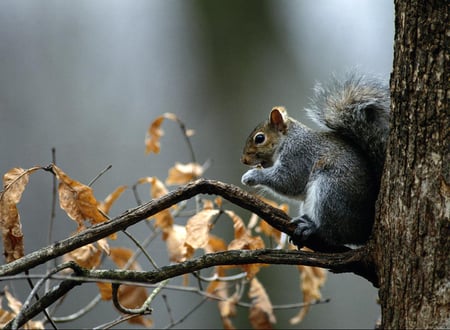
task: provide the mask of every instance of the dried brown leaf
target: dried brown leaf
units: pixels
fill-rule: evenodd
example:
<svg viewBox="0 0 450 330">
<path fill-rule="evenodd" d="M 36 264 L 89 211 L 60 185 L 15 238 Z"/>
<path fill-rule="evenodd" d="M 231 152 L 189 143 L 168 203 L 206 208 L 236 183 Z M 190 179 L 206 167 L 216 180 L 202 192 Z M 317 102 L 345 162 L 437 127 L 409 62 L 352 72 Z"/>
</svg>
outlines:
<svg viewBox="0 0 450 330">
<path fill-rule="evenodd" d="M 23 233 L 21 228 L 20 217 L 17 208 L 15 204 L 8 204 L 3 202 L 0 204 L 1 226 L 2 232 L 2 236 L 4 252 L 6 263 L 8 263 L 18 259 L 24 256 L 24 250 Z"/>
<path fill-rule="evenodd" d="M 244 222 L 243 221 L 236 213 L 230 210 L 226 210 L 225 212 L 230 218 L 233 222 L 234 232 L 234 237 L 235 239 L 239 239 L 241 238 L 249 235 Z"/>
<path fill-rule="evenodd" d="M 186 228 L 186 239 L 185 244 L 190 245 L 194 250 L 200 248 L 205 248 L 208 243 L 210 227 L 210 222 L 213 218 L 219 214 L 219 210 L 208 209 L 204 209 L 199 212 L 193 216 L 187 221 Z"/>
<path fill-rule="evenodd" d="M 0 197 L 3 201 L 5 198 L 8 202 L 16 204 L 19 203 L 23 192 L 29 180 L 29 174 L 30 174 L 41 167 L 34 167 L 29 169 L 25 170 L 21 168 L 13 168 L 4 174 L 3 179 L 3 187 L 4 189 Z"/>
<path fill-rule="evenodd" d="M 92 188 L 81 183 L 71 178 L 59 168 L 55 165 L 53 165 L 53 169 L 57 177 L 60 181 L 58 189 L 60 202 L 60 206 L 68 215 L 72 219 L 77 222 L 79 229 L 83 227 L 85 220 L 89 220 L 94 224 L 106 221 L 106 219 L 97 208 L 99 203 L 94 196 Z"/>
<path fill-rule="evenodd" d="M 118 299 L 120 303 L 123 307 L 133 309 L 141 307 L 148 297 L 147 289 L 145 287 L 139 286 L 121 285 L 118 291 Z M 147 317 L 142 315 L 139 315 L 128 320 L 127 322 L 131 324 L 138 324 L 148 328 L 153 325 L 153 321 Z"/>
<path fill-rule="evenodd" d="M 196 163 L 181 164 L 177 162 L 174 167 L 169 169 L 168 177 L 166 180 L 166 184 L 171 185 L 181 184 L 185 184 L 199 177 L 203 174 L 203 168 L 200 164 Z"/>
<path fill-rule="evenodd" d="M 94 246 L 93 244 L 88 244 L 70 252 L 64 256 L 64 262 L 70 261 L 74 261 L 82 267 L 86 268 L 91 269 L 100 265 L 102 251 Z"/>
<path fill-rule="evenodd" d="M 205 210 L 209 209 L 208 210 L 214 209 L 214 202 L 208 199 L 205 199 L 201 202 L 203 202 L 203 209 Z"/>
<path fill-rule="evenodd" d="M 221 298 L 218 302 L 217 306 L 221 317 L 224 329 L 235 329 L 231 319 L 233 317 L 236 315 L 236 306 L 239 300 L 238 294 L 234 294 L 230 296 L 228 294 L 228 289 L 229 285 L 223 281 L 214 281 L 210 283 L 207 289 L 207 292 Z M 219 271 L 218 275 L 221 276 L 225 275 L 223 267 L 219 266 L 217 268 Z"/>
<path fill-rule="evenodd" d="M 151 183 L 152 179 L 152 177 L 143 177 L 139 179 L 138 178 L 137 184 L 140 184 Z"/>
<path fill-rule="evenodd" d="M 115 264 L 121 269 L 125 267 L 129 260 L 133 255 L 134 253 L 131 249 L 120 247 L 113 247 L 111 248 L 110 249 L 110 257 Z M 128 267 L 128 269 L 133 270 L 141 270 L 141 268 L 139 264 L 135 261 Z"/>
<path fill-rule="evenodd" d="M 22 303 L 14 297 L 13 296 L 9 291 L 7 287 L 5 287 L 5 296 L 7 300 L 8 304 L 8 306 L 15 314 L 19 313 L 22 308 Z"/>
<path fill-rule="evenodd" d="M 184 244 L 186 240 L 186 230 L 185 226 L 177 225 L 176 224 L 171 227 L 167 228 L 163 233 L 163 241 L 165 239 L 170 261 L 175 262 L 182 262 L 186 260 L 186 256 L 190 253 L 187 246 Z"/>
<path fill-rule="evenodd" d="M 208 243 L 205 247 L 205 253 L 211 253 L 216 252 L 223 251 L 227 250 L 227 246 L 224 240 L 223 239 L 211 234 L 209 234 Z"/>
<path fill-rule="evenodd" d="M 161 126 L 165 118 L 176 122 L 181 124 L 181 122 L 175 114 L 171 113 L 165 113 L 157 117 L 150 125 L 146 133 L 145 140 L 145 148 L 146 146 L 145 153 L 147 154 L 152 152 L 155 153 L 159 153 L 160 149 L 160 138 L 164 135 L 164 131 Z M 186 136 L 191 136 L 189 135 L 194 133 L 189 130 L 185 130 Z"/>
<path fill-rule="evenodd" d="M 110 255 L 110 248 L 108 242 L 106 238 L 102 238 L 104 239 L 101 239 L 96 242 L 97 244 L 100 248 L 106 255 Z M 115 235 L 114 233 L 113 235 Z"/>
<path fill-rule="evenodd" d="M 232 219 L 234 227 L 234 231 L 235 239 L 228 244 L 228 250 L 233 250 L 246 249 L 251 250 L 260 249 L 264 248 L 264 243 L 260 236 L 251 236 L 244 223 L 240 217 L 236 215 L 233 211 L 228 210 L 224 212 Z M 249 279 L 253 278 L 263 265 L 264 264 L 250 264 L 246 265 L 241 266 L 246 272 Z"/>
<path fill-rule="evenodd" d="M 159 212 L 152 217 L 155 219 L 155 227 L 160 228 L 164 231 L 171 227 L 172 227 L 174 220 L 172 215 L 169 209 L 166 209 L 160 212 Z M 167 194 L 168 190 L 162 182 L 155 177 L 150 178 L 151 188 L 150 194 L 152 198 L 156 199 L 161 197 Z"/>
<path fill-rule="evenodd" d="M 164 115 L 160 115 L 162 116 L 157 117 L 150 125 L 146 133 L 145 140 L 145 153 L 147 154 L 152 152 L 155 153 L 159 153 L 160 149 L 160 139 L 164 134 L 164 132 L 161 126 L 165 118 Z"/>
<path fill-rule="evenodd" d="M 181 121 L 179 119 L 174 113 L 167 112 L 162 115 L 162 116 L 166 118 L 167 119 L 177 122 Z"/>
<path fill-rule="evenodd" d="M 274 241 L 278 244 L 280 243 L 281 237 L 281 232 L 275 228 L 271 226 L 271 225 L 264 221 L 260 221 L 259 225 L 256 231 L 257 232 L 261 232 L 267 236 L 270 237 L 272 237 Z"/>
<path fill-rule="evenodd" d="M 228 249 L 251 249 L 251 250 L 264 248 L 264 244 L 261 238 L 258 236 L 253 237 L 248 230 L 245 225 L 241 218 L 232 211 L 228 210 L 224 212 L 232 219 L 234 227 L 234 235 L 235 239 L 229 244 Z"/>
<path fill-rule="evenodd" d="M 265 234 L 267 237 L 272 237 L 277 244 L 281 243 L 280 242 L 281 236 L 281 232 L 270 225 L 265 221 L 257 221 L 261 219 L 255 214 L 252 214 L 248 227 L 251 228 L 255 227 L 258 222 L 260 224 L 255 229 L 256 232 Z M 287 213 L 288 213 L 289 209 L 289 205 L 284 203 L 283 204 L 279 204 L 269 199 L 259 196 L 260 199 L 264 202 Z"/>
<path fill-rule="evenodd" d="M 150 193 L 152 198 L 156 199 L 161 197 L 165 195 L 169 192 L 165 185 L 159 179 L 155 177 L 151 177 L 150 180 L 151 185 L 151 189 Z"/>
<path fill-rule="evenodd" d="M 151 185 L 150 192 L 150 196 L 154 199 L 160 198 L 165 195 L 169 192 L 165 185 L 158 178 L 154 177 L 143 177 L 138 180 L 137 184 L 143 184 L 147 183 Z M 154 215 L 149 219 L 155 219 L 154 227 L 160 228 L 164 231 L 172 226 L 174 220 L 172 215 L 169 209 L 166 209 Z M 177 206 L 173 206 L 174 208 Z"/>
<path fill-rule="evenodd" d="M 320 289 L 326 281 L 327 274 L 326 270 L 318 267 L 315 267 L 299 265 L 298 268 L 300 272 L 300 287 L 302 291 L 303 295 L 303 302 L 308 304 L 320 299 L 321 299 L 321 294 Z M 307 314 L 309 310 L 309 305 L 305 305 L 299 312 L 296 316 L 290 319 L 290 324 L 297 324 L 301 322 Z"/>
<path fill-rule="evenodd" d="M 118 299 L 121 305 L 127 308 L 140 308 L 147 298 L 148 294 L 145 287 L 140 286 L 120 285 L 118 292 Z M 133 254 L 132 250 L 125 248 L 115 247 L 111 249 L 110 257 L 119 268 L 124 268 Z M 138 316 L 127 321 L 133 324 L 140 324 L 149 328 L 152 324 L 152 321 L 146 317 Z M 111 286 L 100 284 L 96 284 L 98 285 L 103 299 L 112 297 L 112 293 L 109 292 Z M 135 261 L 127 269 L 140 271 L 141 269 L 140 265 Z"/>
<path fill-rule="evenodd" d="M 3 310 L 5 309 L 0 308 L 0 327 L 3 328 L 15 317 L 15 314 L 9 311 Z"/>
<path fill-rule="evenodd" d="M 127 186 L 123 185 L 118 187 L 101 202 L 99 203 L 98 208 L 104 213 L 108 215 L 112 206 L 115 202 L 127 188 Z"/>
<path fill-rule="evenodd" d="M 40 168 L 38 166 L 27 170 L 20 168 L 13 168 L 3 175 L 3 185 L 4 189 L 0 195 L 0 226 L 2 233 L 4 252 L 5 258 L 7 263 L 20 258 L 24 255 L 23 233 L 17 206 L 21 198 L 29 179 L 29 174 Z"/>
<path fill-rule="evenodd" d="M 158 228 L 160 228 L 164 231 L 168 230 L 169 227 L 170 229 L 173 225 L 173 217 L 171 213 L 168 209 L 167 209 L 157 213 L 152 217 L 156 220 L 154 226 Z"/>
<path fill-rule="evenodd" d="M 111 283 L 102 282 L 98 282 L 95 284 L 97 284 L 101 297 L 101 299 L 106 301 L 112 299 L 112 287 Z"/>
<path fill-rule="evenodd" d="M 249 319 L 254 329 L 272 329 L 272 324 L 276 323 L 276 320 L 270 300 L 264 288 L 260 282 L 255 278 L 253 278 L 250 283 L 250 287 L 248 295 L 252 302 L 250 309 Z"/>
<path fill-rule="evenodd" d="M 0 308 L 0 327 L 3 328 L 5 327 L 7 323 L 17 316 L 22 307 L 22 303 L 14 297 L 12 295 L 9 291 L 7 287 L 5 287 L 4 292 L 8 303 L 8 307 L 13 311 L 11 312 Z M 44 329 L 44 324 L 40 321 L 34 321 L 30 320 L 23 325 L 23 329 Z"/>
<path fill-rule="evenodd" d="M 221 196 L 217 196 L 214 200 L 214 202 L 217 206 L 218 208 L 222 208 L 223 202 L 223 200 Z"/>
</svg>

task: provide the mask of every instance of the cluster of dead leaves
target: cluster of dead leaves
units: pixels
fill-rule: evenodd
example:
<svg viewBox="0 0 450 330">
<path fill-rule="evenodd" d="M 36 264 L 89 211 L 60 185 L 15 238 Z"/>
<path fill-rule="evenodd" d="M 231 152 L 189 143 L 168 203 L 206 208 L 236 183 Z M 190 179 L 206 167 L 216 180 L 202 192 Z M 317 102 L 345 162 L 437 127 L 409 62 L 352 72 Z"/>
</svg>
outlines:
<svg viewBox="0 0 450 330">
<path fill-rule="evenodd" d="M 264 237 L 268 237 L 282 248 L 281 233 L 253 214 L 247 223 L 233 211 L 224 209 L 220 197 L 213 200 L 204 200 L 202 209 L 193 214 L 184 225 L 176 224 L 174 217 L 177 205 L 156 214 L 151 218 L 155 227 L 160 229 L 168 250 L 168 257 L 171 262 L 183 262 L 193 257 L 196 252 L 209 253 L 229 250 L 258 249 L 265 248 Z M 29 169 L 13 168 L 3 176 L 3 190 L 0 194 L 0 225 L 6 262 L 13 261 L 24 256 L 24 245 L 22 227 L 17 206 L 27 185 L 30 174 L 40 169 L 51 170 L 59 180 L 58 193 L 60 206 L 77 225 L 76 233 L 83 231 L 87 226 L 107 221 L 110 208 L 128 187 L 120 186 L 102 201 L 98 201 L 95 197 L 92 188 L 73 179 L 55 165 L 46 168 L 34 167 Z M 251 302 L 249 318 L 254 328 L 271 328 L 276 321 L 270 299 L 263 285 L 256 276 L 264 265 L 258 264 L 236 266 L 216 266 L 214 270 L 218 278 L 226 276 L 230 270 L 239 269 L 244 272 L 249 283 L 248 295 Z M 124 247 L 110 247 L 108 240 L 116 240 L 116 233 L 109 237 L 84 246 L 71 252 L 64 256 L 65 261 L 71 260 L 86 268 L 92 269 L 100 267 L 106 255 L 119 269 L 141 270 L 140 265 L 136 262 L 128 263 L 134 252 Z M 156 177 L 145 177 L 138 180 L 137 185 L 150 184 L 150 197 L 159 198 L 170 192 L 166 185 L 184 184 L 203 175 L 204 168 L 196 163 L 181 164 L 177 162 L 168 172 L 168 176 L 164 183 Z M 236 307 L 242 297 L 235 292 L 230 293 L 229 283 L 219 280 L 213 280 L 206 289 L 207 293 L 218 298 L 218 307 L 225 329 L 234 329 L 232 319 L 236 314 Z M 310 303 L 321 298 L 320 289 L 326 279 L 326 271 L 313 267 L 299 266 L 300 276 L 300 287 L 303 294 L 303 302 Z M 146 152 L 158 153 L 160 149 L 160 138 L 164 133 L 160 126 L 165 119 L 176 121 L 184 131 L 185 137 L 190 137 L 194 132 L 185 128 L 183 123 L 173 114 L 165 113 L 150 124 L 145 140 Z M 147 291 L 144 287 L 123 285 L 118 290 L 119 301 L 125 308 L 136 308 L 141 306 L 148 297 Z M 234 229 L 233 239 L 229 242 L 211 233 L 218 216 L 229 220 Z M 14 317 L 20 303 L 5 291 L 11 313 L 0 308 L 0 323 L 5 324 Z M 97 283 L 102 300 L 112 300 L 111 283 Z M 128 321 L 148 327 L 152 326 L 152 321 L 144 316 L 138 316 Z M 309 311 L 307 307 L 300 310 L 297 316 L 291 319 L 291 323 L 299 323 Z M 269 199 L 264 201 L 287 212 L 287 204 L 278 205 Z M 30 327 L 40 327 L 39 323 L 29 323 Z"/>
<path fill-rule="evenodd" d="M 9 292 L 8 287 L 4 287 L 3 294 L 7 301 L 8 306 L 11 311 L 6 311 L 8 310 L 3 309 L 3 300 L 0 296 L 0 327 L 5 327 L 11 320 L 15 318 L 20 311 L 22 307 L 22 303 L 15 298 L 14 299 L 13 295 Z M 33 321 L 31 320 L 23 325 L 23 329 L 44 329 L 44 324 L 40 321 Z"/>
</svg>

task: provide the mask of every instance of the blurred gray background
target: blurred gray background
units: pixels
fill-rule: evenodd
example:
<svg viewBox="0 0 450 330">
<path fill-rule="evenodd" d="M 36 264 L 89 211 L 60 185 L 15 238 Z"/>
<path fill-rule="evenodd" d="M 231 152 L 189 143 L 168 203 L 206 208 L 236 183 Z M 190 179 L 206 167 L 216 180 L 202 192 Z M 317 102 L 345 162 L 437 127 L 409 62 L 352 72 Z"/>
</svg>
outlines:
<svg viewBox="0 0 450 330">
<path fill-rule="evenodd" d="M 165 132 L 160 155 L 144 155 L 144 135 L 151 121 L 164 112 L 173 112 L 197 132 L 191 139 L 199 162 L 212 161 L 205 177 L 240 185 L 240 177 L 246 169 L 239 161 L 244 141 L 254 125 L 265 119 L 273 105 L 285 105 L 292 116 L 301 120 L 315 81 L 325 81 L 332 72 L 342 73 L 357 65 L 362 71 L 377 74 L 388 80 L 392 62 L 393 36 L 393 4 L 389 0 L 217 1 L 130 0 L 30 1 L 1 0 L 0 8 L 0 173 L 4 173 L 12 167 L 27 167 L 51 164 L 51 148 L 56 148 L 57 164 L 74 179 L 87 183 L 110 163 L 113 167 L 94 184 L 95 196 L 101 200 L 119 185 L 132 185 L 139 177 L 156 176 L 164 180 L 168 169 L 176 162 L 190 162 L 189 152 L 177 125 L 166 120 L 163 125 Z M 332 302 L 314 307 L 299 328 L 372 328 L 379 315 L 376 290 L 368 282 L 353 275 L 330 275 L 322 293 Z M 32 175 L 19 207 L 27 252 L 48 244 L 53 179 L 49 173 L 37 172 Z M 268 290 L 273 304 L 301 302 L 297 271 L 291 266 L 274 266 L 262 270 L 258 277 Z M 207 302 L 175 328 L 220 328 L 221 324 L 215 302 Z M 114 319 L 116 314 L 110 302 L 102 302 L 93 312 L 73 323 L 59 325 L 63 327 L 89 328 Z M 58 311 L 58 315 L 66 315 L 83 306 L 95 296 L 95 284 L 87 284 L 75 289 Z M 202 298 L 192 293 L 166 291 L 175 320 L 186 313 Z M 65 237 L 77 227 L 57 206 L 57 215 L 50 240 L 55 241 Z M 153 319 L 156 328 L 169 325 L 169 315 L 159 297 L 155 302 Z M 128 190 L 111 211 L 115 215 L 136 205 L 132 192 Z M 167 263 L 165 245 L 155 242 L 149 251 L 162 266 Z M 278 328 L 290 328 L 288 321 L 298 310 L 281 310 L 276 312 Z M 23 302 L 29 290 L 24 282 L 12 282 L 8 284 Z M 247 311 L 239 307 L 235 325 L 241 328 L 248 327 Z M 139 225 L 129 230 L 141 241 L 150 234 L 147 227 Z M 112 245 L 134 246 L 122 234 Z M 149 199 L 147 186 L 140 190 L 143 201 Z M 240 211 L 241 216 L 247 219 L 248 213 Z M 222 227 L 229 231 L 229 223 Z"/>
</svg>

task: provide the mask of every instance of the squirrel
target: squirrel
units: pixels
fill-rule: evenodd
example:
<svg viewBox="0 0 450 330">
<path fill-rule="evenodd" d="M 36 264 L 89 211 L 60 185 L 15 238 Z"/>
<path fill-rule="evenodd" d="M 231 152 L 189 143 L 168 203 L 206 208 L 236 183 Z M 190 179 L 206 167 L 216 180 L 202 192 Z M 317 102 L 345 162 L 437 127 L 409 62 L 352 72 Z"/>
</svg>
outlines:
<svg viewBox="0 0 450 330">
<path fill-rule="evenodd" d="M 356 72 L 351 72 L 341 81 L 334 76 L 328 85 L 316 84 L 310 107 L 305 110 L 310 118 L 324 130 L 316 131 L 290 117 L 284 107 L 278 106 L 272 109 L 268 120 L 256 126 L 247 139 L 241 159 L 242 163 L 254 167 L 242 175 L 242 184 L 249 186 L 260 186 L 286 198 L 299 202 L 299 215 L 292 220 L 297 226 L 290 240 L 299 248 L 306 246 L 316 251 L 327 252 L 339 252 L 366 243 L 371 233 L 375 214 L 375 205 L 378 194 L 385 157 L 386 145 L 389 132 L 390 106 L 389 88 L 386 84 L 374 77 L 368 77 Z"/>
</svg>

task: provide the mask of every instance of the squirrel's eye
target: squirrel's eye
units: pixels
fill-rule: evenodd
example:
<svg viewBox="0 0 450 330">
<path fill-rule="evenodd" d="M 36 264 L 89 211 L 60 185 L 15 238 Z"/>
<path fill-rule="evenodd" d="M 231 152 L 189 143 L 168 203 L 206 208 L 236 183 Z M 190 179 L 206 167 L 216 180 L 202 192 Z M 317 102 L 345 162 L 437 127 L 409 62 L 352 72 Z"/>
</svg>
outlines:
<svg viewBox="0 0 450 330">
<path fill-rule="evenodd" d="M 254 136 L 254 140 L 255 144 L 260 144 L 264 142 L 265 140 L 265 134 L 263 133 L 258 133 Z"/>
</svg>

